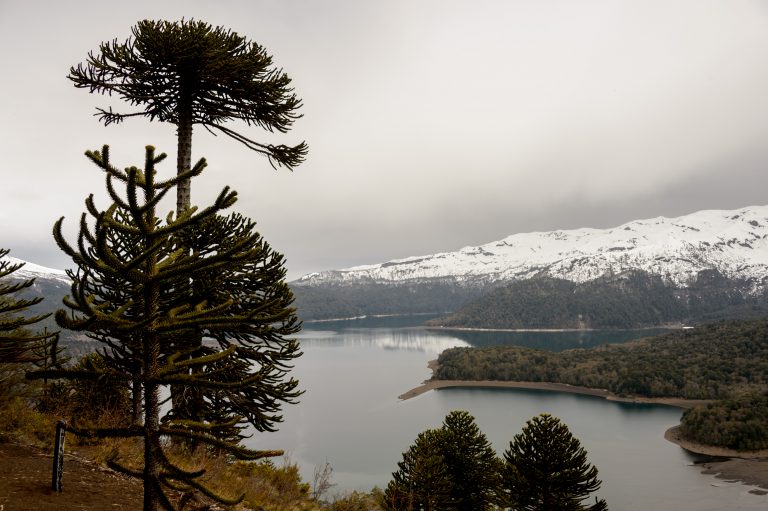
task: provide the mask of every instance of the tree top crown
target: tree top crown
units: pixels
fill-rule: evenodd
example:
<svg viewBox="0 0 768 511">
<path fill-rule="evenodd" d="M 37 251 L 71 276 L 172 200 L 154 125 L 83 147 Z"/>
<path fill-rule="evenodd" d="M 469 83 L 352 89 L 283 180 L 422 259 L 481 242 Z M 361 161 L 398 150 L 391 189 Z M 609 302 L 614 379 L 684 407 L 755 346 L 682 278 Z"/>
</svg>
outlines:
<svg viewBox="0 0 768 511">
<path fill-rule="evenodd" d="M 122 113 L 99 108 L 97 114 L 105 124 L 118 123 L 131 116 L 144 116 L 150 119 L 177 124 L 184 121 L 219 130 L 243 143 L 250 142 L 260 148 L 294 150 L 288 158 L 275 157 L 275 163 L 292 167 L 302 161 L 306 151 L 305 143 L 293 148 L 256 144 L 221 124 L 228 119 L 238 119 L 270 131 L 286 132 L 300 115 L 297 110 L 302 106 L 290 85 L 292 80 L 282 70 L 273 66 L 271 57 L 263 47 L 230 30 L 193 19 L 176 21 L 140 20 L 131 30 L 133 35 L 121 44 L 117 39 L 100 44 L 98 53 L 89 52 L 87 61 L 70 68 L 69 78 L 76 87 L 103 94 L 115 94 L 141 111 Z"/>
</svg>

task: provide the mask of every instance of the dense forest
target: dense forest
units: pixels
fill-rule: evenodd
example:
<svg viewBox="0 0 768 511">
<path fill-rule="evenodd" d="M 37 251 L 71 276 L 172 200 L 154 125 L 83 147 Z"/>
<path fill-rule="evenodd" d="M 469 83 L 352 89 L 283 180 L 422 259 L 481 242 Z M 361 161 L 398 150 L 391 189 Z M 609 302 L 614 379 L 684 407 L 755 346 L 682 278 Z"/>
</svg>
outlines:
<svg viewBox="0 0 768 511">
<path fill-rule="evenodd" d="M 731 399 L 723 400 L 707 405 L 686 410 L 682 418 L 680 430 L 684 437 L 704 444 L 716 445 L 738 450 L 755 450 L 768 449 L 768 393 L 751 393 Z"/>
<path fill-rule="evenodd" d="M 722 322 L 674 332 L 624 344 L 606 345 L 586 350 L 569 350 L 558 353 L 513 346 L 500 346 L 480 348 L 454 348 L 444 351 L 438 359 L 439 367 L 433 376 L 437 379 L 492 380 L 558 382 L 587 387 L 606 389 L 617 394 L 698 399 L 726 399 L 746 391 L 768 389 L 768 321 L 764 320 Z"/>
<path fill-rule="evenodd" d="M 620 274 L 608 275 L 582 283 L 544 276 L 513 282 L 489 284 L 460 284 L 451 279 L 432 279 L 385 283 L 372 281 L 338 284 L 305 285 L 299 282 L 291 283 L 300 317 L 305 320 L 328 319 L 384 314 L 449 313 L 444 317 L 429 322 L 431 326 L 512 329 L 524 328 L 623 329 L 685 323 L 700 323 L 731 318 L 751 318 L 765 316 L 768 311 L 768 300 L 764 294 L 754 295 L 749 293 L 753 283 L 728 279 L 715 269 L 699 272 L 694 282 L 684 288 L 675 287 L 660 277 L 640 270 L 631 270 Z"/>
<path fill-rule="evenodd" d="M 449 279 L 435 279 L 426 281 L 389 284 L 370 282 L 358 284 L 308 286 L 295 283 L 290 284 L 295 297 L 295 305 L 302 320 L 322 320 L 354 317 L 370 315 L 440 313 L 457 310 L 464 305 L 480 297 L 486 288 L 478 286 L 462 286 Z"/>
<path fill-rule="evenodd" d="M 765 316 L 768 306 L 765 296 L 751 296 L 741 290 L 749 288 L 748 283 L 732 281 L 714 270 L 700 272 L 695 282 L 685 288 L 672 287 L 659 276 L 636 270 L 616 275 L 608 275 L 588 282 L 580 283 L 549 277 L 542 277 L 514 282 L 493 290 L 450 315 L 431 321 L 433 326 L 481 328 L 517 329 L 522 328 L 619 329 L 649 327 L 668 324 L 695 323 L 735 317 L 742 318 Z"/>
<path fill-rule="evenodd" d="M 690 399 L 715 399 L 714 403 L 686 410 L 681 421 L 681 432 L 684 438 L 704 444 L 748 451 L 768 448 L 768 320 L 720 322 L 621 344 L 609 344 L 589 349 L 574 349 L 558 353 L 515 346 L 501 346 L 478 348 L 452 348 L 440 354 L 434 379 L 485 380 L 555 382 L 608 390 L 616 394 L 655 397 L 678 397 Z"/>
</svg>

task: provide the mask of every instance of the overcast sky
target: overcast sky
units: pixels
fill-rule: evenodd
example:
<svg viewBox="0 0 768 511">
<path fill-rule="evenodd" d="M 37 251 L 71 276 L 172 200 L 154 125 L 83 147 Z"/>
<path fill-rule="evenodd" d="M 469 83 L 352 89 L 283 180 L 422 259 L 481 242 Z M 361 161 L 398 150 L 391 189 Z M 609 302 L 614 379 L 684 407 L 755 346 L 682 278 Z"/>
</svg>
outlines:
<svg viewBox="0 0 768 511">
<path fill-rule="evenodd" d="M 307 161 L 293 172 L 273 170 L 263 158 L 230 139 L 198 129 L 193 138 L 193 160 L 206 156 L 210 169 L 192 185 L 193 203 L 207 205 L 224 184 L 235 188 L 241 198 L 234 208 L 256 220 L 270 245 L 286 255 L 290 279 L 312 271 L 340 268 L 486 243 L 519 232 L 618 225 L 631 219 L 680 215 L 703 209 L 731 209 L 768 202 L 768 2 L 732 0 L 549 1 L 545 0 L 300 1 L 296 0 L 190 1 L 133 0 L 129 2 L 0 0 L 0 176 L 0 244 L 17 257 L 60 269 L 71 265 L 50 237 L 51 225 L 63 214 L 71 234 L 90 192 L 105 206 L 102 173 L 84 158 L 83 152 L 109 143 L 118 166 L 141 165 L 147 143 L 170 154 L 160 173 L 175 173 L 175 127 L 138 118 L 105 128 L 92 114 L 97 106 L 124 104 L 74 87 L 66 78 L 69 67 L 80 62 L 104 40 L 125 40 L 137 20 L 194 18 L 229 28 L 263 45 L 292 79 L 304 116 L 287 135 L 266 135 L 255 128 L 242 131 L 254 139 L 293 145 L 305 139 L 311 148 Z"/>
</svg>

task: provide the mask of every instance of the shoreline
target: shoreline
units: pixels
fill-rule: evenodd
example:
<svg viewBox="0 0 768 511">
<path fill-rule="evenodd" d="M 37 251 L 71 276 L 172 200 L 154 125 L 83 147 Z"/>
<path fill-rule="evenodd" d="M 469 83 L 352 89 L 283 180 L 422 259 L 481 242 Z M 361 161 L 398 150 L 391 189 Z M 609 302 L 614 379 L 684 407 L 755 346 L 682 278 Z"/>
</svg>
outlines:
<svg viewBox="0 0 768 511">
<path fill-rule="evenodd" d="M 516 329 L 494 328 L 460 327 L 437 325 L 425 325 L 426 329 L 431 329 L 453 331 L 499 332 L 536 333 L 534 332 L 547 333 L 576 332 L 607 332 L 629 330 L 637 331 L 648 330 L 666 329 L 671 330 L 685 330 L 693 327 L 681 324 L 674 324 L 672 325 L 663 325 L 626 329 L 581 328 L 520 328 Z"/>
<path fill-rule="evenodd" d="M 384 318 L 410 316 L 426 316 L 440 314 L 444 313 L 432 312 L 423 312 L 421 313 L 399 314 L 365 314 L 357 316 L 335 318 L 315 319 L 303 320 L 303 323 L 313 324 L 314 323 L 323 323 L 332 322 L 351 321 L 372 318 Z"/>
<path fill-rule="evenodd" d="M 665 433 L 664 437 L 667 441 L 671 442 L 692 453 L 718 458 L 739 458 L 745 460 L 765 460 L 768 464 L 768 449 L 753 451 L 740 451 L 723 447 L 713 446 L 702 444 L 682 438 L 680 431 L 680 425 L 669 428 Z"/>
<path fill-rule="evenodd" d="M 768 495 L 768 449 L 759 451 L 740 451 L 701 444 L 681 438 L 678 425 L 670 428 L 664 434 L 665 440 L 676 445 L 685 450 L 695 454 L 711 457 L 715 459 L 693 464 L 701 469 L 702 473 L 730 482 L 738 481 L 745 485 L 756 487 L 748 492 L 757 495 Z M 430 391 L 445 388 L 501 388 L 538 390 L 595 396 L 608 400 L 617 402 L 666 405 L 684 409 L 713 402 L 715 400 L 694 400 L 679 398 L 652 398 L 636 396 L 628 397 L 618 396 L 605 389 L 597 389 L 550 382 L 447 380 L 434 380 L 430 379 L 398 396 L 400 400 L 410 399 Z M 434 373 L 437 367 L 437 360 L 430 360 L 426 366 Z"/>
<path fill-rule="evenodd" d="M 712 475 L 718 479 L 729 481 L 738 481 L 745 485 L 756 486 L 749 493 L 757 495 L 768 495 L 768 449 L 756 451 L 738 451 L 731 449 L 706 445 L 694 442 L 681 438 L 679 425 L 670 428 L 663 434 L 666 440 L 677 445 L 684 450 L 700 455 L 712 457 L 717 459 L 693 464 L 702 468 L 702 474 Z"/>
<path fill-rule="evenodd" d="M 502 388 L 538 390 L 595 396 L 611 401 L 641 404 L 657 404 L 671 406 L 685 409 L 712 402 L 712 400 L 694 400 L 679 398 L 655 398 L 635 396 L 627 397 L 616 395 L 607 390 L 576 386 L 569 384 L 546 382 L 510 381 L 486 380 L 426 380 L 420 386 L 413 388 L 398 396 L 401 401 L 413 398 L 430 391 L 448 388 Z"/>
<path fill-rule="evenodd" d="M 513 381 L 485 380 L 438 380 L 430 379 L 424 381 L 421 385 L 413 388 L 398 396 L 401 401 L 413 398 L 430 391 L 446 388 L 504 388 L 538 390 L 595 396 L 611 401 L 642 404 L 657 404 L 671 406 L 685 409 L 713 402 L 715 400 L 697 400 L 680 398 L 664 397 L 659 398 L 635 396 L 620 396 L 604 389 L 598 389 L 561 383 L 545 382 Z M 434 373 L 437 367 L 437 360 L 430 360 L 426 366 Z"/>
</svg>

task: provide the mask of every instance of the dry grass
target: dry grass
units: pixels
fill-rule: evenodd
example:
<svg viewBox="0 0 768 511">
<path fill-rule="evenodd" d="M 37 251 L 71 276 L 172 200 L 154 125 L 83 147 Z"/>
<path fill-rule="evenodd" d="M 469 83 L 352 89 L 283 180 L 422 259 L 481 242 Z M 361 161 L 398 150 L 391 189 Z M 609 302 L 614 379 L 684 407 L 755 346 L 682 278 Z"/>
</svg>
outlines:
<svg viewBox="0 0 768 511">
<path fill-rule="evenodd" d="M 237 497 L 244 494 L 244 500 L 235 507 L 218 506 L 219 509 L 286 511 L 376 511 L 381 509 L 372 494 L 356 492 L 337 497 L 328 503 L 313 498 L 311 484 L 302 481 L 297 464 L 288 462 L 279 465 L 269 461 L 249 462 L 233 461 L 222 455 L 215 455 L 201 447 L 192 453 L 179 449 L 169 449 L 169 456 L 173 462 L 186 469 L 206 469 L 201 482 L 216 493 L 226 497 Z M 36 411 L 25 397 L 15 397 L 0 403 L 0 440 L 10 441 L 31 445 L 48 450 L 52 449 L 57 415 Z M 97 441 L 79 438 L 67 432 L 66 450 L 105 466 L 108 460 L 116 456 L 123 466 L 141 467 L 143 463 L 143 444 L 141 439 L 131 438 L 101 439 Z M 119 419 L 107 413 L 102 416 L 103 425 L 112 424 Z M 204 509 L 211 503 L 202 498 L 197 503 L 199 508 Z"/>
<path fill-rule="evenodd" d="M 320 511 L 324 509 L 311 495 L 309 484 L 302 482 L 297 465 L 290 463 L 279 466 L 270 461 L 248 462 L 234 461 L 223 455 L 214 455 L 203 447 L 191 452 L 182 448 L 169 448 L 167 454 L 173 463 L 186 470 L 196 470 L 205 469 L 205 473 L 198 481 L 218 495 L 231 499 L 244 495 L 242 502 L 231 509 L 245 510 L 250 509 L 256 510 L 265 509 L 271 511 Z M 143 464 L 142 443 L 140 439 L 107 439 L 94 446 L 80 446 L 76 451 L 81 455 L 103 464 L 116 455 L 122 465 L 137 468 Z M 201 495 L 197 500 L 197 504 L 210 503 Z"/>
<path fill-rule="evenodd" d="M 39 412 L 33 409 L 24 397 L 14 397 L 4 401 L 0 407 L 0 439 L 6 440 L 12 440 L 19 443 L 27 444 L 46 449 L 52 449 L 55 430 L 56 418 L 50 415 Z"/>
</svg>

